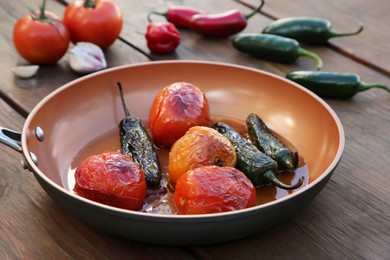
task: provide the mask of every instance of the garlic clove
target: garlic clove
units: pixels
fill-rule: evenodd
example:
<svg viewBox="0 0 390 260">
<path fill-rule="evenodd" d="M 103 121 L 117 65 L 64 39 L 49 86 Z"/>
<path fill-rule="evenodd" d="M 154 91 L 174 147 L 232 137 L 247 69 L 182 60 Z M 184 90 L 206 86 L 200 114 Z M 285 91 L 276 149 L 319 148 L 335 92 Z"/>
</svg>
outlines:
<svg viewBox="0 0 390 260">
<path fill-rule="evenodd" d="M 85 42 L 78 42 L 70 51 L 69 58 L 69 62 L 71 69 L 79 73 L 89 73 L 103 69 L 107 67 L 107 65 L 104 54 L 101 48 L 93 43 Z"/>
<path fill-rule="evenodd" d="M 39 66 L 37 65 L 27 65 L 25 66 L 17 66 L 12 69 L 14 75 L 20 78 L 29 78 L 35 76 L 39 68 Z"/>
</svg>

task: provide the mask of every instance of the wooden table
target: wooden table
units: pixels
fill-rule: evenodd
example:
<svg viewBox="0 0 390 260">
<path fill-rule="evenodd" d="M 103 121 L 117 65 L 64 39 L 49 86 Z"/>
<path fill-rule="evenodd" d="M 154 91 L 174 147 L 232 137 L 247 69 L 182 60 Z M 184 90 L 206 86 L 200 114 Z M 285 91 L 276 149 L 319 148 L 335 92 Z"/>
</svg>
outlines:
<svg viewBox="0 0 390 260">
<path fill-rule="evenodd" d="M 375 89 L 357 95 L 348 101 L 324 99 L 336 112 L 345 128 L 346 144 L 343 158 L 328 184 L 312 202 L 287 222 L 271 230 L 240 240 L 216 245 L 181 247 L 172 247 L 144 244 L 115 237 L 91 228 L 84 224 L 54 203 L 39 185 L 32 174 L 22 168 L 20 164 L 21 155 L 2 145 L 0 150 L 1 160 L 0 169 L 0 259 L 72 259 L 105 259 L 327 259 L 390 259 L 390 183 L 389 164 L 390 146 L 390 95 L 381 90 Z M 289 1 L 274 0 L 267 1 L 262 11 L 250 20 L 245 32 L 258 32 L 274 19 L 291 16 L 307 16 L 322 17 L 331 20 L 335 29 L 342 31 L 354 30 L 361 21 L 365 27 L 363 33 L 357 36 L 332 39 L 326 47 L 304 46 L 322 57 L 325 64 L 324 70 L 339 72 L 353 72 L 359 74 L 364 81 L 390 85 L 390 53 L 388 28 L 390 21 L 388 0 L 367 1 L 363 0 L 327 1 L 303 0 Z M 218 61 L 249 66 L 284 76 L 288 71 L 312 69 L 314 65 L 310 59 L 300 57 L 295 64 L 282 64 L 251 58 L 232 49 L 229 40 L 214 40 L 201 37 L 190 31 L 182 30 L 182 42 L 175 53 L 170 55 L 151 55 L 147 49 L 144 34 L 147 24 L 146 13 L 152 10 L 163 10 L 173 4 L 193 6 L 209 12 L 220 12 L 237 8 L 247 13 L 257 4 L 258 0 L 213 0 L 133 1 L 117 0 L 124 16 L 124 26 L 120 38 L 105 53 L 109 67 L 140 62 L 177 59 Z M 16 0 L 1 2 L 0 14 L 2 18 L 0 25 L 0 73 L 0 126 L 20 131 L 27 115 L 41 99 L 62 85 L 81 76 L 69 70 L 67 55 L 55 65 L 41 68 L 35 77 L 27 80 L 15 78 L 10 69 L 18 64 L 27 64 L 17 53 L 12 43 L 12 29 L 17 20 L 28 11 L 28 7 L 36 7 L 41 1 Z M 47 9 L 62 16 L 66 2 L 53 0 L 47 2 Z"/>
</svg>

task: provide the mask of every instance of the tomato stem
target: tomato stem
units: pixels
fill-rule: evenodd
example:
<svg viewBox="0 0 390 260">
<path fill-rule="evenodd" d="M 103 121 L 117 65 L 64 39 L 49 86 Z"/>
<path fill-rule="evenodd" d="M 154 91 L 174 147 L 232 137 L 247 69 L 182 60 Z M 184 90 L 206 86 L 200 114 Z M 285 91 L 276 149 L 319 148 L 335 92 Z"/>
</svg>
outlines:
<svg viewBox="0 0 390 260">
<path fill-rule="evenodd" d="M 62 38 L 64 37 L 60 31 L 57 25 L 57 24 L 54 23 L 57 19 L 46 16 L 45 12 L 46 8 L 46 0 L 43 0 L 43 2 L 41 6 L 39 7 L 39 11 L 35 12 L 34 10 L 30 10 L 32 19 L 34 20 L 38 20 L 38 21 L 50 23 L 56 30 Z"/>
<path fill-rule="evenodd" d="M 94 0 L 85 0 L 84 3 L 84 7 L 87 8 L 95 8 L 96 6 L 96 4 Z"/>
<path fill-rule="evenodd" d="M 43 0 L 43 2 L 41 6 L 40 7 L 38 19 L 40 20 L 44 20 L 46 19 L 45 12 L 46 4 L 46 0 Z"/>
<path fill-rule="evenodd" d="M 39 11 L 35 12 L 34 10 L 31 10 L 31 14 L 33 19 L 36 20 L 42 21 L 43 22 L 47 22 L 51 23 L 54 19 L 51 18 L 46 16 L 45 12 L 46 8 L 46 0 L 43 0 L 43 2 L 41 6 L 39 7 Z"/>
</svg>

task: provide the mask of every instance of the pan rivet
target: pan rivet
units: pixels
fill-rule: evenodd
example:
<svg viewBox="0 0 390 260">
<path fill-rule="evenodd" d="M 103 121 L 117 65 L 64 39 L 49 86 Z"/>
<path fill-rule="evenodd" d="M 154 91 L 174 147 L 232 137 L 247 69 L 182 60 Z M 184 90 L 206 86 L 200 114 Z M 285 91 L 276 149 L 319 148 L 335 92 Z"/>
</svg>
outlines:
<svg viewBox="0 0 390 260">
<path fill-rule="evenodd" d="M 42 142 L 44 139 L 44 134 L 43 130 L 39 127 L 36 127 L 35 130 L 35 134 L 38 140 Z"/>
<path fill-rule="evenodd" d="M 29 165 L 26 159 L 27 158 L 23 158 L 21 161 L 22 167 L 25 169 L 29 170 L 30 172 L 34 172 L 33 168 Z M 30 155 L 31 159 L 36 166 L 38 166 L 38 162 L 37 158 L 34 153 L 30 152 Z"/>
</svg>

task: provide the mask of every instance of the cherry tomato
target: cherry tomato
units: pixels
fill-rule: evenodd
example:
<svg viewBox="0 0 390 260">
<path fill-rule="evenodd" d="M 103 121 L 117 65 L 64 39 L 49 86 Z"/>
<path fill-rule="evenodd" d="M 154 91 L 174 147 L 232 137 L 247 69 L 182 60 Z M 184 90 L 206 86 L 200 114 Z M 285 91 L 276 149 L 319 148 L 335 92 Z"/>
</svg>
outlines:
<svg viewBox="0 0 390 260">
<path fill-rule="evenodd" d="M 14 27 L 13 34 L 13 40 L 15 48 L 21 56 L 32 64 L 43 65 L 55 64 L 59 59 L 61 59 L 66 52 L 70 41 L 69 32 L 63 23 L 59 21 L 57 16 L 53 13 L 45 10 L 45 5 L 43 4 L 40 10 L 24 16 L 18 20 Z"/>
<path fill-rule="evenodd" d="M 209 104 L 205 95 L 199 88 L 189 83 L 183 82 L 177 82 L 166 87 L 159 92 L 155 98 L 150 111 L 149 118 L 149 125 L 155 144 L 161 147 L 168 147 L 172 146 L 174 142 L 184 135 L 189 128 L 199 125 L 204 126 L 208 126 L 211 124 Z"/>
<path fill-rule="evenodd" d="M 187 131 L 184 136 L 177 140 L 170 149 L 168 167 L 169 179 L 173 184 L 178 180 L 180 176 L 187 172 L 188 170 L 202 166 L 210 165 L 227 166 L 235 167 L 236 163 L 236 153 L 234 148 L 229 139 L 214 129 L 203 126 L 194 126 Z"/>
<path fill-rule="evenodd" d="M 203 166 L 189 171 L 180 177 L 176 183 L 174 195 L 174 202 L 180 214 L 202 214 L 223 212 L 237 210 L 254 206 L 256 195 L 256 189 L 248 178 L 240 171 L 233 167 Z"/>
<path fill-rule="evenodd" d="M 121 12 L 117 4 L 111 0 L 75 0 L 66 7 L 64 14 L 63 21 L 70 33 L 71 40 L 73 43 L 82 42 L 90 42 L 99 46 L 100 48 L 105 49 L 112 45 L 121 32 L 123 21 Z"/>
<path fill-rule="evenodd" d="M 136 163 L 127 156 L 117 152 L 108 152 L 88 157 L 76 170 L 75 175 L 76 182 L 74 190 L 77 194 L 88 199 L 105 204 L 131 210 L 138 210 L 141 206 L 144 200 L 146 193 L 146 180 L 143 172 Z"/>
</svg>

